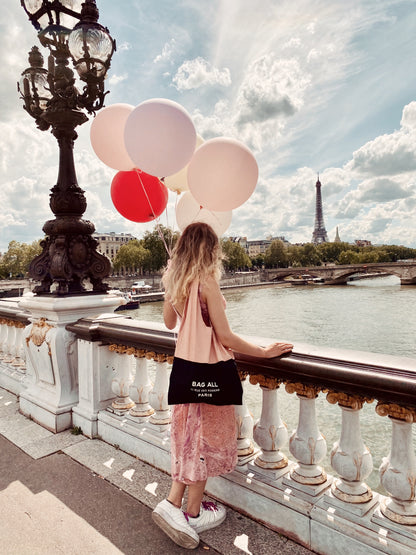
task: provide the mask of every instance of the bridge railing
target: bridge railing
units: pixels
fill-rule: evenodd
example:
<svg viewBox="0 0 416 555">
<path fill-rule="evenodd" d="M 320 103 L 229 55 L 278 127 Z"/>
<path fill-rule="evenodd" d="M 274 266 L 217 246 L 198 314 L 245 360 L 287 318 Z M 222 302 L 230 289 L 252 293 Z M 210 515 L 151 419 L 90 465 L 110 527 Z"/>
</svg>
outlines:
<svg viewBox="0 0 416 555">
<path fill-rule="evenodd" d="M 280 359 L 264 360 L 237 354 L 236 358 L 247 401 L 255 394 L 254 406 L 235 407 L 239 461 L 235 471 L 226 476 L 208 480 L 207 490 L 214 496 L 291 537 L 319 553 L 342 553 L 354 546 L 357 553 L 414 553 L 416 548 L 416 461 L 411 427 L 416 419 L 416 360 L 369 353 L 319 348 L 308 345 L 296 345 L 292 355 Z M 96 319 L 86 318 L 66 327 L 77 343 L 79 400 L 72 410 L 72 426 L 79 426 L 87 436 L 98 437 L 167 472 L 170 468 L 169 440 L 170 408 L 167 402 L 168 381 L 176 337 L 162 325 L 107 315 Z M 23 325 L 28 324 L 27 315 L 0 306 L 0 384 L 11 383 L 17 369 L 20 389 L 36 380 L 29 365 L 27 369 L 15 364 L 24 362 L 26 344 Z M 366 419 L 364 425 L 362 415 L 366 406 L 375 406 L 373 421 L 387 417 L 391 424 L 387 432 L 389 437 L 372 438 L 375 427 Z M 368 484 L 374 466 L 373 457 L 363 437 L 377 443 L 383 455 L 375 487 Z M 290 409 L 297 405 L 294 429 L 290 435 L 285 424 L 287 405 L 282 408 L 282 390 L 291 396 Z M 333 425 L 335 420 L 337 436 L 333 446 L 327 445 L 325 428 Z M 332 406 L 330 421 L 321 419 L 322 401 Z M 268 339 L 250 338 L 263 344 Z M 252 412 L 258 413 L 254 421 Z"/>
</svg>

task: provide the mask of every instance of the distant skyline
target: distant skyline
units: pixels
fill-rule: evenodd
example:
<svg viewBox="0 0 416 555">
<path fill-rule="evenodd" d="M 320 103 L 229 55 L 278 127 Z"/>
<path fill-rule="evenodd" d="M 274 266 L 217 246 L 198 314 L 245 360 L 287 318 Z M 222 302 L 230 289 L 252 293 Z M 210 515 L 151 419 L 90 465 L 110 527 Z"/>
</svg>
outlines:
<svg viewBox="0 0 416 555">
<path fill-rule="evenodd" d="M 318 172 L 322 187 L 323 213 L 329 240 L 334 241 L 337 225 L 342 242 L 366 239 L 378 244 L 401 244 L 416 248 L 416 45 L 416 0 L 298 0 L 264 0 L 255 4 L 247 0 L 179 1 L 123 0 L 122 7 L 112 0 L 97 0 L 101 22 L 118 42 L 106 83 L 106 105 L 122 102 L 136 105 L 149 98 L 162 97 L 177 101 L 191 113 L 198 134 L 205 140 L 217 136 L 237 137 L 253 150 L 259 165 L 259 181 L 253 196 L 233 213 L 232 223 L 224 236 L 246 236 L 252 240 L 284 235 L 291 243 L 309 242 L 313 233 L 315 213 L 315 186 Z M 28 65 L 27 54 L 33 44 L 40 46 L 34 30 L 18 1 L 5 3 L 0 24 L 3 73 L 0 88 L 2 100 L 0 108 L 0 180 L 0 252 L 4 252 L 12 239 L 26 243 L 43 237 L 42 224 L 53 217 L 49 207 L 49 191 L 57 179 L 58 147 L 51 133 L 38 131 L 33 120 L 24 111 L 15 86 L 22 72 Z M 116 172 L 106 167 L 93 153 L 89 140 L 90 121 L 79 128 L 74 152 L 79 185 L 85 190 L 88 206 L 84 218 L 92 220 L 98 232 L 130 233 L 139 238 L 156 223 L 136 224 L 121 217 L 112 205 L 109 192 L 111 181 Z M 171 192 L 167 213 L 162 215 L 159 223 L 176 228 L 175 215 L 176 194 Z"/>
</svg>

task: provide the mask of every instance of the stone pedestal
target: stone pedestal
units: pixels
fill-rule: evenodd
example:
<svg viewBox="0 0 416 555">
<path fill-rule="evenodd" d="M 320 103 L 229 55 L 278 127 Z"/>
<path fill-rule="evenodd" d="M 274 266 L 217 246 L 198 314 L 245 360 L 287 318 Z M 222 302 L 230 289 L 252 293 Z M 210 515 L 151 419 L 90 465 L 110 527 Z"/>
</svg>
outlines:
<svg viewBox="0 0 416 555">
<path fill-rule="evenodd" d="M 120 304 L 121 298 L 107 294 L 62 297 L 38 296 L 23 298 L 18 306 L 32 315 L 28 318 L 32 323 L 25 328 L 24 339 L 27 367 L 26 390 L 20 394 L 20 408 L 23 414 L 55 433 L 72 427 L 72 409 L 78 402 L 78 368 L 76 339 L 73 333 L 67 331 L 65 326 L 82 318 L 99 316 L 106 312 L 111 314 Z"/>
</svg>

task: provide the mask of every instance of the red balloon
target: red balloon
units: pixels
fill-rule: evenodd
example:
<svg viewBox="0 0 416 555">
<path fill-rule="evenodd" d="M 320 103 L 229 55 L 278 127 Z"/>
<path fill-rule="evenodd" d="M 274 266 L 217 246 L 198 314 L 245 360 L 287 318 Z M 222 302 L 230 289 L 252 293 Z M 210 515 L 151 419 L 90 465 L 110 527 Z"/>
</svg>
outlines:
<svg viewBox="0 0 416 555">
<path fill-rule="evenodd" d="M 113 204 L 119 213 L 124 217 L 134 222 L 142 223 L 151 221 L 158 217 L 165 210 L 168 200 L 168 190 L 164 184 L 156 177 L 140 171 L 132 170 L 134 171 L 120 171 L 114 176 L 111 186 L 111 196 Z"/>
</svg>

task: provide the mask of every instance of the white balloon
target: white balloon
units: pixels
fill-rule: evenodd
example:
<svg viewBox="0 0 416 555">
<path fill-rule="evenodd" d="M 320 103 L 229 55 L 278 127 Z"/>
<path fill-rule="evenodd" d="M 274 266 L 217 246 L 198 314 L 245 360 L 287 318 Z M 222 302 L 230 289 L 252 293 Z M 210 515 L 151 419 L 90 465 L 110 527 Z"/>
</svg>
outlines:
<svg viewBox="0 0 416 555">
<path fill-rule="evenodd" d="M 182 169 L 178 172 L 165 178 L 164 183 L 169 189 L 175 192 L 180 193 L 188 190 L 187 175 L 188 168 L 189 164 Z M 196 148 L 203 144 L 204 140 L 197 134 L 196 144 Z"/>
<path fill-rule="evenodd" d="M 216 212 L 205 209 L 197 202 L 189 191 L 188 191 L 181 195 L 176 207 L 176 217 L 177 225 L 182 232 L 188 224 L 199 222 L 206 223 L 211 226 L 217 235 L 220 236 L 227 230 L 231 222 L 232 216 L 232 211 L 222 212 Z"/>
<path fill-rule="evenodd" d="M 188 164 L 194 152 L 196 144 L 196 131 L 190 116 L 182 106 L 177 103 L 167 99 L 152 99 L 139 104 L 132 112 L 127 119 L 124 131 L 124 142 L 128 154 L 138 168 L 151 175 L 159 177 L 165 177 L 176 173 Z"/>
</svg>

